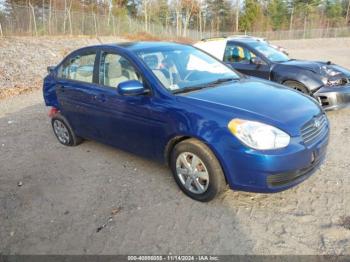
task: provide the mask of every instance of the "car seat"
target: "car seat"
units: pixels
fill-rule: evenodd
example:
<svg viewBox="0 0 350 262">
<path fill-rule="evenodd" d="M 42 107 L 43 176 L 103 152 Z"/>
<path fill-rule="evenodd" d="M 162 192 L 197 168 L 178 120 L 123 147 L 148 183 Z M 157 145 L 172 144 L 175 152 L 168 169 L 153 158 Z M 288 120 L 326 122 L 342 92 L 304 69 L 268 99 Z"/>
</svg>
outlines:
<svg viewBox="0 0 350 262">
<path fill-rule="evenodd" d="M 159 80 L 165 87 L 169 87 L 170 83 L 169 79 L 166 76 L 162 69 L 159 68 L 159 61 L 157 56 L 155 55 L 149 55 L 144 57 L 144 61 L 156 76 Z"/>
<path fill-rule="evenodd" d="M 125 81 L 129 80 L 127 77 L 122 74 L 122 67 L 119 61 L 117 62 L 112 63 L 114 64 L 107 63 L 109 64 L 105 64 L 105 66 L 107 70 L 105 70 L 105 79 L 104 83 L 105 85 L 117 88 L 120 83 Z"/>
</svg>

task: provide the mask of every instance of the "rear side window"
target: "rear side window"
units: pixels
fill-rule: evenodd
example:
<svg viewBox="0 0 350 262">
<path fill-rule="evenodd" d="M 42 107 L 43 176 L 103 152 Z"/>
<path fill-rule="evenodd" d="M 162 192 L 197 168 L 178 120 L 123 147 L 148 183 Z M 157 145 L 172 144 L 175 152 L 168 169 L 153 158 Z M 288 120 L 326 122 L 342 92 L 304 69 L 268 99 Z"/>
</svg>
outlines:
<svg viewBox="0 0 350 262">
<path fill-rule="evenodd" d="M 120 83 L 131 80 L 137 80 L 143 82 L 140 76 L 130 62 L 123 57 L 117 54 L 104 52 L 101 57 L 100 65 L 99 80 L 100 84 L 108 87 L 117 88 Z"/>
<path fill-rule="evenodd" d="M 248 49 L 238 45 L 232 44 L 228 44 L 226 47 L 224 57 L 224 62 L 236 63 L 249 64 L 252 58 L 256 57 L 254 53 L 250 52 Z"/>
<path fill-rule="evenodd" d="M 71 59 L 67 62 L 59 69 L 58 76 L 62 78 L 68 79 L 85 82 L 89 83 L 93 83 L 93 76 L 94 66 L 96 55 L 95 53 L 89 53 L 91 54 L 78 55 Z"/>
</svg>

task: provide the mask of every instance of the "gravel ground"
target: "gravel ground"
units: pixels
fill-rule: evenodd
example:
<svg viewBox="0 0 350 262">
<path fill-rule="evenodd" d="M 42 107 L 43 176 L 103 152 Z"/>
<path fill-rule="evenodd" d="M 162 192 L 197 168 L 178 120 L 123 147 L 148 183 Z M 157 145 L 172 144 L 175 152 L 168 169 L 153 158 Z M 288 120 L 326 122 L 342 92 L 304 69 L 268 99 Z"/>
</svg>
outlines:
<svg viewBox="0 0 350 262">
<path fill-rule="evenodd" d="M 228 191 L 220 198 L 206 204 L 193 201 L 179 191 L 167 167 L 92 141 L 87 141 L 77 147 L 70 148 L 59 145 L 52 132 L 40 91 L 0 100 L 0 254 L 143 254 L 147 253 L 200 254 L 350 254 L 350 226 L 346 219 L 350 214 L 350 179 L 349 175 L 350 161 L 350 108 L 328 113 L 332 128 L 326 163 L 309 179 L 295 188 L 277 194 L 260 194 Z M 334 43 L 334 47 L 317 40 L 277 42 L 287 47 L 293 57 L 331 60 L 349 68 L 350 44 L 345 49 L 343 40 L 324 40 Z"/>
<path fill-rule="evenodd" d="M 122 39 L 109 37 L 96 38 L 82 37 L 78 38 L 62 37 L 41 37 L 37 38 L 27 37 L 7 37 L 5 38 L 0 38 L 0 98 L 11 96 L 15 94 L 19 94 L 34 89 L 38 89 L 42 84 L 42 79 L 45 75 L 47 66 L 59 63 L 66 54 L 80 47 L 102 43 L 117 42 L 123 41 Z"/>
</svg>

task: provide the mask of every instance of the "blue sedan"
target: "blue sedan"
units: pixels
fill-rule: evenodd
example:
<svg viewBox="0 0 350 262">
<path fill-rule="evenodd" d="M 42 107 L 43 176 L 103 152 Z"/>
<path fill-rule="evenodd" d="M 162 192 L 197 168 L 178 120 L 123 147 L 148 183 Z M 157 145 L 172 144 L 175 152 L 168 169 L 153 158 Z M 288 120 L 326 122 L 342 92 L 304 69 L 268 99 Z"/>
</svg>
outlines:
<svg viewBox="0 0 350 262">
<path fill-rule="evenodd" d="M 196 200 L 209 201 L 224 191 L 227 185 L 234 190 L 261 192 L 278 192 L 291 187 L 305 180 L 319 167 L 325 158 L 329 135 L 329 125 L 326 115 L 314 99 L 278 84 L 241 75 L 215 58 L 191 46 L 172 43 L 150 42 L 136 42 L 95 46 L 83 48 L 72 52 L 57 66 L 48 68 L 49 73 L 44 80 L 43 92 L 46 105 L 52 107 L 50 113 L 53 130 L 59 142 L 68 146 L 76 146 L 85 139 L 95 140 L 169 165 L 177 183 L 184 193 Z"/>
</svg>

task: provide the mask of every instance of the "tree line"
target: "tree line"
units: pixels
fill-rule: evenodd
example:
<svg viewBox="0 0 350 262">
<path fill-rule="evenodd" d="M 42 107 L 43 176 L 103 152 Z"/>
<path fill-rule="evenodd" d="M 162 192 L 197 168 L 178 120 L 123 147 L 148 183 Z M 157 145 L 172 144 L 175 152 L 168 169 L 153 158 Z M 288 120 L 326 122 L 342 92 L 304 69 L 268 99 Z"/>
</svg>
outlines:
<svg viewBox="0 0 350 262">
<path fill-rule="evenodd" d="M 79 12 L 103 15 L 110 17 L 127 17 L 138 19 L 144 23 L 144 31 L 147 32 L 152 24 L 175 28 L 178 36 L 188 36 L 191 30 L 202 32 L 210 31 L 215 32 L 254 32 L 303 29 L 318 28 L 328 28 L 344 26 L 348 26 L 350 22 L 350 0 L 2 0 L 3 4 L 0 10 L 0 17 L 11 16 L 19 6 L 25 6 L 36 9 L 62 10 L 69 17 L 70 12 Z"/>
</svg>

